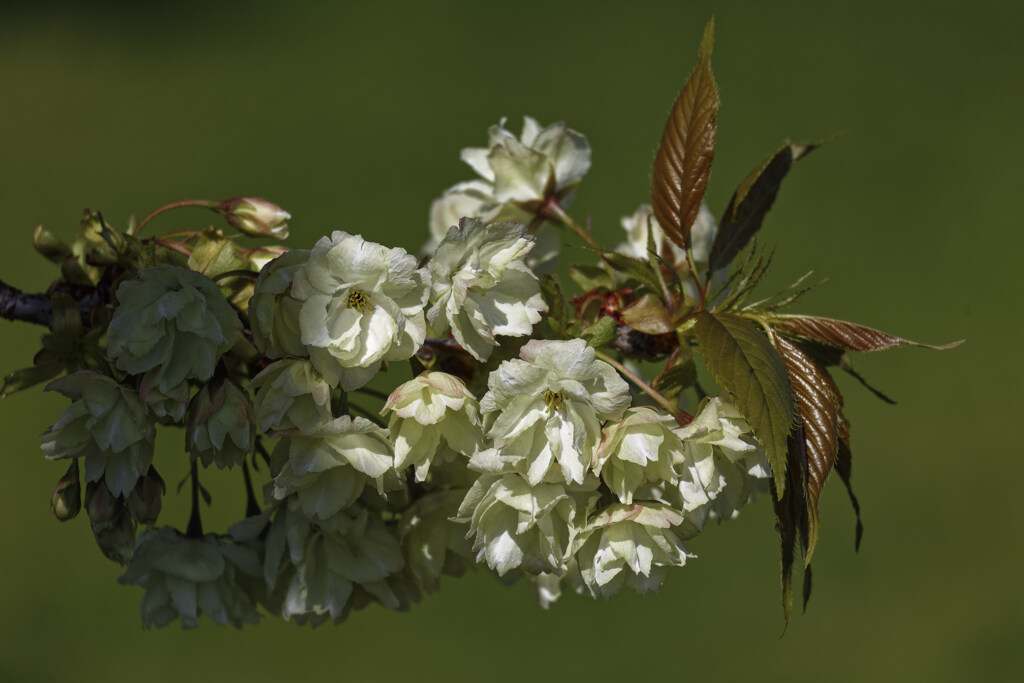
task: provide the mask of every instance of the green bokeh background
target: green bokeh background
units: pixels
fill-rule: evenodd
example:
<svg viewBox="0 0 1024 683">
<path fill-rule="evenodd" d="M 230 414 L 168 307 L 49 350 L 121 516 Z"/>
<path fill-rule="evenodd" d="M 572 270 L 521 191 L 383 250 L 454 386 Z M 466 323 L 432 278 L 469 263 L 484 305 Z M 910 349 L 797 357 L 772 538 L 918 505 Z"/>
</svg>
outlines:
<svg viewBox="0 0 1024 683">
<path fill-rule="evenodd" d="M 669 106 L 693 64 L 703 22 L 714 11 L 718 29 L 714 63 L 723 102 L 709 202 L 719 214 L 736 183 L 783 140 L 835 139 L 794 170 L 767 222 L 762 241 L 778 248 L 767 292 L 811 268 L 830 279 L 799 306 L 806 312 L 847 318 L 930 343 L 968 337 L 968 344 L 947 353 L 903 349 L 858 358 L 859 369 L 901 402 L 891 407 L 842 379 L 854 427 L 855 479 L 867 529 L 860 554 L 853 553 L 853 517 L 838 479 L 825 489 L 813 600 L 781 639 L 776 539 L 767 501 L 749 507 L 737 521 L 710 528 L 690 545 L 701 557 L 671 574 L 660 594 L 601 602 L 569 596 L 547 613 L 534 605 L 525 585 L 505 587 L 484 573 L 452 581 L 405 615 L 371 608 L 340 626 L 310 630 L 270 618 L 257 628 L 142 631 L 137 613 L 141 589 L 116 585 L 119 570 L 98 554 L 84 519 L 61 525 L 49 513 L 49 494 L 64 466 L 43 461 L 36 436 L 63 410 L 63 398 L 29 391 L 0 403 L 0 681 L 181 680 L 299 680 L 313 676 L 359 680 L 740 679 L 787 680 L 1019 680 L 1024 619 L 1019 391 L 1020 297 L 1018 272 L 1024 57 L 1020 3 L 727 3 L 497 3 L 255 4 L 121 3 L 0 9 L 0 231 L 0 278 L 27 290 L 43 290 L 55 273 L 30 247 L 29 232 L 37 222 L 70 238 L 84 206 L 98 208 L 115 224 L 182 197 L 266 196 L 293 213 L 291 246 L 307 246 L 329 230 L 343 229 L 415 251 L 423 239 L 429 202 L 446 187 L 472 175 L 457 157 L 460 147 L 485 143 L 487 126 L 504 116 L 566 121 L 592 141 L 595 162 L 573 208 L 607 244 L 618 240 L 618 219 L 648 199 L 650 165 Z M 25 366 L 37 346 L 40 330 L 0 321 L 0 371 Z M 212 476 L 215 527 L 240 512 L 238 477 Z M 172 487 L 185 470 L 179 434 L 169 433 L 157 457 Z M 154 228 L 198 227 L 212 218 L 196 209 L 163 216 Z M 172 501 L 166 521 L 185 525 L 185 507 Z"/>
</svg>

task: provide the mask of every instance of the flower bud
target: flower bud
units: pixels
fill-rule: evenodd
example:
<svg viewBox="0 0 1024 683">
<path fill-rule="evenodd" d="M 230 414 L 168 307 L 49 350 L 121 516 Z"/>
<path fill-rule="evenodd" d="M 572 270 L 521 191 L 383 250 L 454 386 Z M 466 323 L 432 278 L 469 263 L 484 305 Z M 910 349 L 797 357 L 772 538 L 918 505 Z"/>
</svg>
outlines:
<svg viewBox="0 0 1024 683">
<path fill-rule="evenodd" d="M 231 224 L 245 234 L 252 237 L 264 237 L 278 239 L 286 239 L 289 233 L 287 221 L 291 218 L 290 214 L 271 202 L 258 198 L 235 198 L 222 202 L 217 209 L 227 220 Z"/>
<path fill-rule="evenodd" d="M 135 530 L 135 524 L 127 512 L 122 511 L 109 527 L 95 533 L 95 539 L 98 546 L 105 557 L 120 564 L 126 564 L 131 558 L 134 552 L 136 535 Z"/>
<path fill-rule="evenodd" d="M 98 482 L 91 482 L 87 484 L 85 495 L 85 507 L 94 531 L 97 533 L 115 524 L 123 509 L 123 505 L 120 499 L 114 496 L 102 480 Z"/>
<path fill-rule="evenodd" d="M 82 507 L 81 494 L 81 488 L 79 480 L 78 459 L 72 461 L 65 475 L 58 481 L 51 498 L 51 507 L 54 514 L 59 521 L 67 521 L 77 516 Z"/>
<path fill-rule="evenodd" d="M 162 498 L 166 488 L 166 484 L 152 465 L 144 477 L 140 479 L 136 486 L 127 498 L 125 504 L 130 515 L 138 523 L 150 526 L 156 523 L 162 507 Z"/>
</svg>

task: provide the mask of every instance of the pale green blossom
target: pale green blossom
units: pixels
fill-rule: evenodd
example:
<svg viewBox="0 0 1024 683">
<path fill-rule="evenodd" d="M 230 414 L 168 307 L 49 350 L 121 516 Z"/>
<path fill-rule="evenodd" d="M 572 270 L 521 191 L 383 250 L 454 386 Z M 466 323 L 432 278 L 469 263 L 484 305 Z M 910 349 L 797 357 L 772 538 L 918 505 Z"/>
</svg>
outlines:
<svg viewBox="0 0 1024 683">
<path fill-rule="evenodd" d="M 429 294 L 429 272 L 416 268 L 416 259 L 400 248 L 388 248 L 341 231 L 336 231 L 329 237 L 321 238 L 311 251 L 308 262 L 297 272 L 291 290 L 293 297 L 302 302 L 299 318 L 302 343 L 308 346 L 309 356 L 315 368 L 333 385 L 341 384 L 345 390 L 352 390 L 365 384 L 378 371 L 381 361 L 404 360 L 412 356 L 425 339 L 426 325 L 423 309 Z"/>
<path fill-rule="evenodd" d="M 460 157 L 493 187 L 492 194 L 498 202 L 540 202 L 552 195 L 562 200 L 573 190 L 591 167 L 591 148 L 585 137 L 560 122 L 542 128 L 533 118 L 526 116 L 521 134 L 519 138 L 505 128 L 505 118 L 490 128 L 488 147 L 464 148 Z"/>
<path fill-rule="evenodd" d="M 229 379 L 214 378 L 199 390 L 190 404 L 186 429 L 186 447 L 194 459 L 199 458 L 206 468 L 215 464 L 220 469 L 233 467 L 242 464 L 247 454 L 255 449 L 256 426 L 249 394 Z"/>
<path fill-rule="evenodd" d="M 367 483 L 375 482 L 378 491 L 384 491 L 384 475 L 393 468 L 393 449 L 386 430 L 363 418 L 343 416 L 321 426 L 317 431 L 308 436 L 298 434 L 282 437 L 273 453 L 273 467 L 275 474 L 273 495 L 279 500 L 294 494 L 306 516 L 322 519 L 332 516 L 350 505 L 358 499 Z"/>
<path fill-rule="evenodd" d="M 575 189 L 591 166 L 591 148 L 584 136 L 559 122 L 542 128 L 532 117 L 524 117 L 523 133 L 518 137 L 505 128 L 505 119 L 490 127 L 487 147 L 462 149 L 461 157 L 481 178 L 451 186 L 431 207 L 430 216 L 431 241 L 424 248 L 425 253 L 431 253 L 434 247 L 444 239 L 449 228 L 458 224 L 462 217 L 478 218 L 487 224 L 505 221 L 530 223 L 547 200 L 557 201 L 562 208 L 567 208 L 572 201 Z M 558 226 L 545 222 L 538 227 L 535 235 L 537 246 L 525 261 L 531 269 L 549 270 L 560 249 L 561 238 Z"/>
<path fill-rule="evenodd" d="M 557 466 L 565 482 L 581 483 L 592 466 L 603 420 L 619 420 L 630 401 L 628 385 L 609 364 L 597 359 L 593 348 L 580 339 L 564 341 L 532 340 L 522 347 L 519 358 L 505 361 L 489 375 L 487 393 L 481 401 L 481 409 L 486 416 L 487 436 L 501 453 L 522 458 L 522 471 L 532 486 L 540 483 L 552 468 Z"/>
<path fill-rule="evenodd" d="M 611 505 L 590 521 L 580 538 L 576 557 L 582 578 L 594 596 L 612 597 L 624 584 L 641 594 L 660 588 L 668 568 L 683 565 L 688 557 L 693 557 L 681 543 L 672 528 L 683 521 L 683 516 L 677 511 L 657 502 L 631 505 L 617 504 Z"/>
<path fill-rule="evenodd" d="M 513 336 L 529 335 L 547 307 L 541 295 L 539 281 L 525 264 L 524 258 L 534 246 L 533 240 L 525 236 L 525 225 L 509 223 L 487 225 L 478 219 L 467 218 L 450 229 L 429 263 L 432 280 L 431 307 L 426 316 L 435 335 L 445 335 L 450 329 L 457 342 L 479 361 L 484 362 L 497 344 L 496 335 Z"/>
<path fill-rule="evenodd" d="M 621 420 L 608 423 L 604 428 L 601 442 L 597 451 L 595 470 L 623 504 L 632 504 L 634 494 L 641 485 L 650 482 L 676 482 L 674 462 L 682 456 L 683 445 L 671 428 L 675 423 L 672 417 L 648 407 L 635 407 L 629 409 Z"/>
<path fill-rule="evenodd" d="M 683 457 L 676 465 L 679 476 L 679 488 L 683 501 L 683 509 L 688 512 L 703 508 L 718 518 L 726 519 L 733 518 L 759 487 L 763 487 L 771 476 L 764 451 L 754 436 L 748 422 L 733 404 L 719 397 L 715 397 L 706 402 L 690 424 L 674 430 L 683 443 Z"/>
<path fill-rule="evenodd" d="M 187 381 L 182 382 L 165 393 L 159 388 L 160 370 L 150 370 L 143 375 L 139 385 L 139 394 L 142 401 L 156 418 L 163 424 L 180 424 L 184 419 L 188 407 L 190 389 Z"/>
<path fill-rule="evenodd" d="M 463 525 L 453 521 L 466 490 L 461 488 L 430 493 L 419 498 L 409 507 L 403 510 L 399 534 L 406 560 L 407 570 L 420 588 L 426 591 L 437 590 L 440 577 L 445 574 L 459 577 L 473 561 L 474 556 Z"/>
<path fill-rule="evenodd" d="M 268 358 L 280 358 L 285 356 L 308 357 L 308 351 L 302 341 L 299 323 L 299 313 L 302 303 L 292 296 L 291 292 L 296 273 L 306 264 L 310 254 L 309 250 L 291 250 L 275 258 L 262 267 L 254 285 L 254 293 L 250 299 L 248 308 L 254 344 Z"/>
<path fill-rule="evenodd" d="M 104 478 L 107 486 L 117 497 L 127 495 L 148 469 L 153 457 L 155 434 L 154 422 L 136 392 L 106 376 L 86 370 L 58 378 L 47 385 L 46 391 L 57 391 L 74 401 L 54 424 L 42 434 L 42 450 L 48 459 L 84 457 L 86 482 L 96 482 Z"/>
<path fill-rule="evenodd" d="M 493 223 L 495 210 L 501 211 L 501 207 L 491 194 L 492 187 L 483 180 L 472 180 L 459 183 L 445 190 L 441 197 L 433 201 L 430 209 L 429 226 L 430 238 L 423 248 L 423 254 L 428 255 L 433 254 L 437 246 L 447 235 L 450 228 L 458 225 L 464 217 L 479 218 Z M 516 209 L 503 219 L 520 222 L 530 220 L 532 214 L 520 209 Z"/>
<path fill-rule="evenodd" d="M 301 505 L 294 497 L 279 506 L 265 537 L 264 572 L 268 585 L 279 594 L 278 608 L 284 618 L 317 625 L 328 619 L 343 620 L 353 608 L 364 606 L 368 597 L 396 610 L 403 606 L 403 595 L 397 593 L 389 579 L 403 568 L 403 558 L 398 541 L 385 525 L 380 515 L 360 506 L 323 518 L 311 518 L 304 513 Z"/>
<path fill-rule="evenodd" d="M 285 359 L 276 362 L 267 367 L 250 381 L 249 387 L 255 390 L 254 408 L 260 432 L 273 434 L 281 431 L 295 430 L 304 435 L 309 435 L 332 419 L 331 404 L 331 387 L 306 359 Z"/>
<path fill-rule="evenodd" d="M 457 521 L 470 523 L 468 536 L 474 540 L 472 548 L 477 554 L 477 562 L 484 562 L 501 577 L 517 567 L 532 574 L 563 571 L 587 511 L 578 511 L 578 500 L 562 484 L 554 483 L 531 484 L 518 473 L 482 475 L 468 491 L 460 506 Z M 590 488 L 597 489 L 595 479 Z"/>
<path fill-rule="evenodd" d="M 469 456 L 479 449 L 483 440 L 477 401 L 460 379 L 442 372 L 425 372 L 396 388 L 389 397 L 381 414 L 391 413 L 389 432 L 394 445 L 394 468 L 400 470 L 409 465 L 414 465 L 416 481 L 424 481 L 432 464 L 453 459 L 458 454 Z"/>
<path fill-rule="evenodd" d="M 236 344 L 242 323 L 215 283 L 206 276 L 183 267 L 165 265 L 141 270 L 136 276 L 121 283 L 117 290 L 117 305 L 108 329 L 108 354 L 120 370 L 133 375 L 156 370 L 160 376 L 155 385 L 166 396 L 187 379 L 203 381 L 210 379 L 220 356 Z"/>
<path fill-rule="evenodd" d="M 260 560 L 252 551 L 211 534 L 198 538 L 188 538 L 169 526 L 161 528 L 143 533 L 124 575 L 119 578 L 119 583 L 139 585 L 145 589 L 141 609 L 143 625 L 162 627 L 179 618 L 184 628 L 197 627 L 199 615 L 204 614 L 219 625 L 231 624 L 240 628 L 243 623 L 258 623 L 259 615 L 251 598 L 238 584 L 240 574 L 260 575 Z"/>
</svg>

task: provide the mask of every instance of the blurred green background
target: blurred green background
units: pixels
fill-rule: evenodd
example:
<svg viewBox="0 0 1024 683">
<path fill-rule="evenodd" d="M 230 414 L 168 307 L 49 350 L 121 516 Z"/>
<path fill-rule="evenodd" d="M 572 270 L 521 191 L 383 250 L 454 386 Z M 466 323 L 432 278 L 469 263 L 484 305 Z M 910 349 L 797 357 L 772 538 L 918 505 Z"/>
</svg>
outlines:
<svg viewBox="0 0 1024 683">
<path fill-rule="evenodd" d="M 29 233 L 37 222 L 70 239 L 84 206 L 100 209 L 116 225 L 179 197 L 266 196 L 293 213 L 291 246 L 305 246 L 335 228 L 415 251 L 424 238 L 428 205 L 445 187 L 472 176 L 457 156 L 461 147 L 485 143 L 487 126 L 506 114 L 517 132 L 521 114 L 563 121 L 589 136 L 595 161 L 572 209 L 608 244 L 619 240 L 618 219 L 648 199 L 650 166 L 668 108 L 693 65 L 703 24 L 714 11 L 718 30 L 714 63 L 723 102 L 709 202 L 719 214 L 737 182 L 789 135 L 800 141 L 840 136 L 795 168 L 766 224 L 762 242 L 778 248 L 768 292 L 812 268 L 831 279 L 798 306 L 802 311 L 845 318 L 933 344 L 968 337 L 966 345 L 945 353 L 905 349 L 857 358 L 859 369 L 901 403 L 889 407 L 842 377 L 854 429 L 855 479 L 867 529 L 860 554 L 853 553 L 853 517 L 838 479 L 826 488 L 813 600 L 781 640 L 776 537 L 766 499 L 691 543 L 700 558 L 673 572 L 660 594 L 600 602 L 569 596 L 547 613 L 534 605 L 525 585 L 505 587 L 484 573 L 447 582 L 408 614 L 370 608 L 339 627 L 301 628 L 272 618 L 255 628 L 142 631 L 137 613 L 142 590 L 115 584 L 120 571 L 97 552 L 84 518 L 61 526 L 49 513 L 49 493 L 65 467 L 42 459 L 36 436 L 59 416 L 64 400 L 35 390 L 0 403 L 3 469 L 0 493 L 0 681 L 180 680 L 271 681 L 321 676 L 389 680 L 717 679 L 1019 681 L 1024 633 L 1022 466 L 1019 427 L 1020 284 L 1013 260 L 1021 244 L 1019 203 L 1024 105 L 1024 10 L 1019 3 L 817 3 L 564 3 L 510 3 L 240 4 L 116 3 L 0 9 L 0 204 L 3 208 L 0 278 L 25 290 L 43 290 L 55 273 L 31 248 Z M 25 366 L 36 349 L 41 330 L 0 321 L 0 372 Z M 215 526 L 241 513 L 238 477 L 212 476 Z M 172 488 L 186 468 L 173 432 L 156 456 Z M 159 218 L 153 229 L 199 228 L 215 217 L 189 209 Z M 165 520 L 184 526 L 184 506 L 170 502 Z"/>
</svg>

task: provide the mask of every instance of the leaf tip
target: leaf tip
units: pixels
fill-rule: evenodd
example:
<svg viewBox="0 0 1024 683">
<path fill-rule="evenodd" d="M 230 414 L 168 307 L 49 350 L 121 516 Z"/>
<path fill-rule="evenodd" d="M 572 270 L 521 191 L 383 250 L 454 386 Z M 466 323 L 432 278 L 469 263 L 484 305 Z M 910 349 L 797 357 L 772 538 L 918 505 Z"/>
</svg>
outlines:
<svg viewBox="0 0 1024 683">
<path fill-rule="evenodd" d="M 699 56 L 701 60 L 709 60 L 711 55 L 714 41 L 714 30 L 715 18 L 713 13 L 709 19 L 705 27 L 700 46 Z"/>
</svg>

